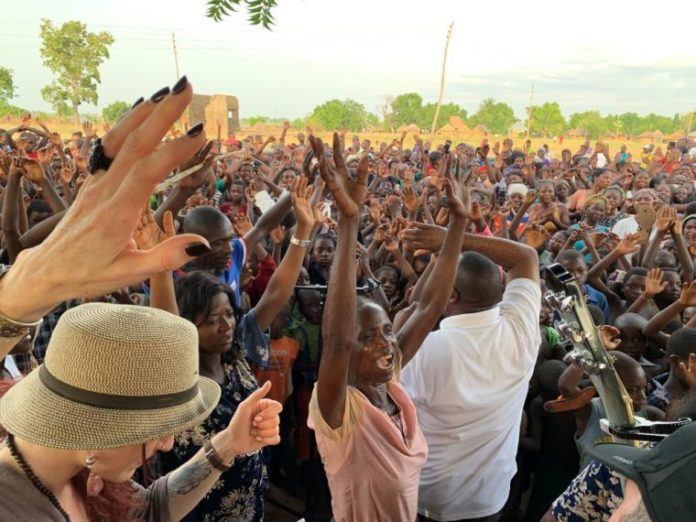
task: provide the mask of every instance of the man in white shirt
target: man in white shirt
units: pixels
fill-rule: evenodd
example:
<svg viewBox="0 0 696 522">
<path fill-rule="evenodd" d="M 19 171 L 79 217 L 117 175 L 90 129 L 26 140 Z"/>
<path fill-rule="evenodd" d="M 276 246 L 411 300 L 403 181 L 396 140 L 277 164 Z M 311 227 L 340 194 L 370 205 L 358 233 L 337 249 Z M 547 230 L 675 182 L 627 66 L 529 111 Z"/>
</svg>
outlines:
<svg viewBox="0 0 696 522">
<path fill-rule="evenodd" d="M 628 217 L 620 220 L 612 227 L 612 232 L 617 235 L 620 239 L 624 239 L 627 235 L 635 233 L 639 231 L 639 225 L 634 214 Z M 634 207 L 637 211 L 642 207 L 653 207 L 655 200 L 652 189 L 643 189 L 636 192 L 634 200 Z"/>
<path fill-rule="evenodd" d="M 417 407 L 419 423 L 429 445 L 429 456 L 421 474 L 419 497 L 419 514 L 422 521 L 498 520 L 509 495 L 510 482 L 516 471 L 516 457 L 523 406 L 540 343 L 539 316 L 541 302 L 538 255 L 530 247 L 503 239 L 466 235 L 463 244 L 464 254 L 460 261 L 453 294 L 440 330 L 429 334 L 420 350 L 402 372 L 402 381 Z M 508 270 L 509 281 L 504 294 L 499 265 Z"/>
</svg>

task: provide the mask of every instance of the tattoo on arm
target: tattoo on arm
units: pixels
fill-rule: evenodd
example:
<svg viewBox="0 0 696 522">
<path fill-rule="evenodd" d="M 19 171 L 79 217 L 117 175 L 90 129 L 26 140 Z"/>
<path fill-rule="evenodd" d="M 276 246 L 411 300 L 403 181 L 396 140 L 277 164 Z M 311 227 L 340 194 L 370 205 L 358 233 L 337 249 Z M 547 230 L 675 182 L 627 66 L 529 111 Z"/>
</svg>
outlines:
<svg viewBox="0 0 696 522">
<path fill-rule="evenodd" d="M 212 472 L 213 468 L 207 460 L 203 459 L 188 464 L 172 473 L 169 477 L 168 482 L 168 488 L 170 496 L 183 495 L 189 493 L 198 487 Z"/>
</svg>

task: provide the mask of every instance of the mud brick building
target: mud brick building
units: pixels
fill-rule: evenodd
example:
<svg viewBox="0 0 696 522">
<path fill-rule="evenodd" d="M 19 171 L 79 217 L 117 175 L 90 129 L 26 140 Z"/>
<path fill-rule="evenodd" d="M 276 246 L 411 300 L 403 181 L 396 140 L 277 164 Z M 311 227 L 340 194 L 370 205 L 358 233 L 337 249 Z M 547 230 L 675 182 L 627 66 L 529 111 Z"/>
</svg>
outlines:
<svg viewBox="0 0 696 522">
<path fill-rule="evenodd" d="M 218 123 L 221 127 L 221 135 L 223 139 L 231 132 L 235 132 L 240 128 L 239 113 L 239 103 L 237 98 L 233 96 L 216 94 L 214 95 L 207 95 L 195 94 L 184 118 L 184 122 L 188 128 L 198 122 L 204 122 L 208 135 L 212 137 L 216 134 Z"/>
</svg>

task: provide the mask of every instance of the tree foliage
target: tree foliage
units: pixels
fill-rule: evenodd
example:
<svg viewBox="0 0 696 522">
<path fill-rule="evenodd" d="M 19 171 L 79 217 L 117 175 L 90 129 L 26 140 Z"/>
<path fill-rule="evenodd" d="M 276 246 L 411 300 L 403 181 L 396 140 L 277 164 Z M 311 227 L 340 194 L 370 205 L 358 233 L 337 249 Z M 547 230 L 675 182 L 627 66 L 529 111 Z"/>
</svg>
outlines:
<svg viewBox="0 0 696 522">
<path fill-rule="evenodd" d="M 130 107 L 128 103 L 124 101 L 115 101 L 105 107 L 102 111 L 102 116 L 106 122 L 111 123 L 115 123 L 128 111 Z"/>
<path fill-rule="evenodd" d="M 0 101 L 6 101 L 14 97 L 15 93 L 15 86 L 13 80 L 13 74 L 12 70 L 4 67 L 0 67 Z"/>
<path fill-rule="evenodd" d="M 99 67 L 105 59 L 109 58 L 109 46 L 115 41 L 109 32 L 92 33 L 87 31 L 86 25 L 78 21 L 68 21 L 58 28 L 49 20 L 43 19 L 40 28 L 42 44 L 40 52 L 44 63 L 56 76 L 53 82 L 41 89 L 42 97 L 51 104 L 60 114 L 70 108 L 79 124 L 79 106 L 85 102 L 94 104 L 98 102 L 97 86 L 101 81 Z"/>
<path fill-rule="evenodd" d="M 543 137 L 558 135 L 565 129 L 566 123 L 561 111 L 559 104 L 555 102 L 547 102 L 542 105 L 531 107 L 531 117 L 530 132 L 534 134 L 539 134 Z"/>
<path fill-rule="evenodd" d="M 217 22 L 221 21 L 232 13 L 237 11 L 242 4 L 246 5 L 247 11 L 249 16 L 248 20 L 250 24 L 256 26 L 260 25 L 269 30 L 274 22 L 272 11 L 277 5 L 276 0 L 208 0 L 207 5 L 207 16 Z"/>
<path fill-rule="evenodd" d="M 436 103 L 430 103 L 423 105 L 423 99 L 418 93 L 405 93 L 398 96 L 391 101 L 391 122 L 395 127 L 399 127 L 403 125 L 415 124 L 421 128 L 430 128 L 432 124 L 436 109 Z M 436 128 L 445 124 L 451 116 L 458 116 L 465 120 L 467 116 L 467 112 L 456 104 L 452 103 L 442 104 Z"/>
<path fill-rule="evenodd" d="M 342 100 L 334 99 L 316 107 L 307 120 L 310 124 L 319 128 L 328 129 L 348 129 L 352 131 L 358 131 L 366 129 L 372 125 L 376 125 L 378 121 L 376 116 L 368 112 L 364 106 L 358 102 L 350 99 Z"/>
<path fill-rule="evenodd" d="M 480 124 L 484 125 L 492 132 L 498 134 L 506 134 L 509 127 L 517 121 L 512 108 L 504 102 L 497 102 L 492 98 L 487 98 L 482 101 L 476 113 L 472 115 L 469 121 L 470 125 L 475 126 Z"/>
</svg>

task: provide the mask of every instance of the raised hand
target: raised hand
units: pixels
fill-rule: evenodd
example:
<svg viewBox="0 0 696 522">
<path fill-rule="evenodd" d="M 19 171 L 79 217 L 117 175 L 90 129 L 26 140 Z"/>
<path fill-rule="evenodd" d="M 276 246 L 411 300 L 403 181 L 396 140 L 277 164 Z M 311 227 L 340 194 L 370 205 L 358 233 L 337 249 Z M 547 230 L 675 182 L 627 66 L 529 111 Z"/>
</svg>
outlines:
<svg viewBox="0 0 696 522">
<path fill-rule="evenodd" d="M 645 294 L 652 298 L 654 296 L 659 294 L 667 287 L 668 283 L 662 281 L 663 275 L 662 270 L 658 268 L 652 268 L 648 273 L 646 280 L 645 290 Z"/>
<path fill-rule="evenodd" d="M 63 143 L 59 133 L 55 132 L 51 133 L 49 138 L 52 145 L 56 146 L 57 147 L 62 147 Z"/>
<path fill-rule="evenodd" d="M 342 154 L 338 133 L 333 134 L 333 165 L 330 165 L 324 153 L 324 146 L 321 139 L 310 136 L 310 142 L 315 154 L 319 161 L 320 175 L 333 195 L 337 206 L 343 217 L 352 218 L 357 216 L 364 203 L 367 196 L 367 186 L 366 182 L 368 171 L 368 156 L 364 155 L 358 165 L 356 179 L 351 177 Z"/>
<path fill-rule="evenodd" d="M 535 190 L 529 190 L 526 195 L 524 201 L 525 205 L 531 205 L 535 200 L 537 196 L 537 194 Z"/>
<path fill-rule="evenodd" d="M 602 325 L 599 329 L 600 338 L 605 349 L 609 351 L 616 349 L 620 345 L 621 341 L 619 337 L 621 333 L 620 330 L 615 327 L 608 325 Z"/>
<path fill-rule="evenodd" d="M 85 120 L 82 124 L 82 126 L 85 137 L 88 141 L 95 137 L 96 133 L 95 127 L 93 123 L 91 121 Z"/>
<path fill-rule="evenodd" d="M 685 307 L 696 306 L 696 281 L 692 281 L 691 283 L 683 283 L 681 292 L 678 300 L 680 304 L 684 305 Z"/>
<path fill-rule="evenodd" d="M 687 385 L 688 389 L 692 389 L 696 388 L 696 353 L 690 353 L 687 363 L 679 361 L 678 364 L 678 371 L 681 382 Z"/>
<path fill-rule="evenodd" d="M 77 297 L 99 296 L 144 280 L 152 274 L 175 269 L 191 259 L 184 248 L 192 243 L 209 247 L 203 236 L 183 234 L 168 239 L 148 251 L 138 251 L 132 238 L 141 217 L 142 207 L 162 179 L 203 145 L 205 138 L 202 125 L 194 125 L 184 137 L 161 143 L 171 125 L 181 117 L 192 98 L 193 89 L 190 84 L 177 94 L 166 95 L 159 103 L 147 101 L 130 110 L 103 138 L 102 144 L 105 156 L 113 159 L 108 171 L 99 170 L 86 181 L 74 202 L 49 237 L 37 247 L 24 250 L 2 280 L 0 296 L 0 312 L 16 320 L 32 321 L 41 317 L 59 303 Z M 28 284 L 33 286 L 32 296 L 27 295 Z"/>
<path fill-rule="evenodd" d="M 624 238 L 620 240 L 616 247 L 615 247 L 619 254 L 624 255 L 630 254 L 634 252 L 640 248 L 640 233 L 630 233 L 632 234 L 627 234 Z"/>
<path fill-rule="evenodd" d="M 673 223 L 676 219 L 676 210 L 675 210 L 667 206 L 665 206 L 658 211 L 655 223 L 655 227 L 657 231 L 663 233 L 667 233 Z M 674 214 L 672 211 L 674 210 Z"/>
<path fill-rule="evenodd" d="M 261 387 L 253 392 L 249 397 L 239 404 L 229 425 L 225 430 L 234 449 L 235 454 L 240 455 L 253 452 L 269 445 L 277 445 L 280 441 L 279 427 L 280 421 L 279 416 L 282 410 L 282 405 L 276 401 L 264 398 L 272 388 L 269 380 Z"/>
<path fill-rule="evenodd" d="M 248 233 L 253 227 L 251 221 L 248 216 L 240 214 L 236 214 L 232 219 L 232 224 L 234 229 L 237 236 L 242 237 Z"/>
<path fill-rule="evenodd" d="M 22 160 L 23 175 L 25 178 L 33 183 L 38 184 L 45 178 L 45 173 L 43 167 L 38 162 L 31 160 L 26 160 Z"/>
<path fill-rule="evenodd" d="M 184 163 L 178 167 L 178 171 L 181 172 L 197 165 L 201 164 L 200 168 L 195 171 L 190 175 L 182 179 L 179 183 L 179 187 L 183 189 L 195 189 L 201 186 L 209 172 L 211 167 L 214 162 L 214 157 L 208 157 L 213 144 L 213 140 L 210 140 L 190 158 Z"/>
<path fill-rule="evenodd" d="M 411 215 L 416 212 L 418 208 L 418 199 L 413 190 L 411 179 L 407 177 L 404 184 L 403 197 L 403 202 L 404 206 Z"/>
<path fill-rule="evenodd" d="M 292 204 L 296 220 L 299 227 L 303 226 L 311 228 L 315 225 L 315 217 L 310 200 L 314 189 L 308 182 L 306 176 L 302 175 L 294 180 L 291 192 L 291 196 Z"/>
<path fill-rule="evenodd" d="M 140 221 L 137 226 L 133 236 L 138 250 L 149 250 L 169 238 L 174 237 L 176 233 L 173 216 L 171 211 L 166 211 L 163 220 L 164 232 L 157 224 L 152 213 L 149 202 L 146 202 L 142 209 Z"/>
</svg>

